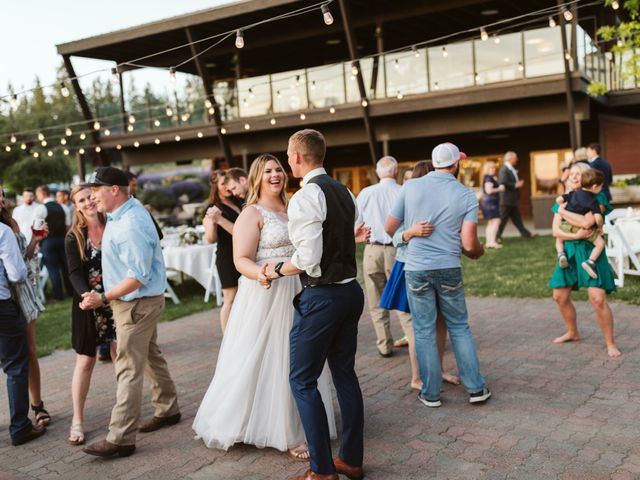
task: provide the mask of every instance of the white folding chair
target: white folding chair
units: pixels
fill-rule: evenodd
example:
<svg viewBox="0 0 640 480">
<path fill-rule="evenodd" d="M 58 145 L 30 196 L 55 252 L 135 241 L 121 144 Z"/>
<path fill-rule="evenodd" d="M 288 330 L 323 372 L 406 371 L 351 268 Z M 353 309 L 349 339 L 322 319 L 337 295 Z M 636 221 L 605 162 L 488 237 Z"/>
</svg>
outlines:
<svg viewBox="0 0 640 480">
<path fill-rule="evenodd" d="M 624 275 L 631 275 L 640 276 L 640 242 L 632 243 L 626 238 L 618 225 L 607 222 L 604 227 L 604 231 L 607 235 L 606 255 L 616 275 L 615 282 L 616 286 L 622 288 L 624 285 Z"/>
<path fill-rule="evenodd" d="M 180 274 L 174 270 L 167 270 L 166 273 L 167 280 L 166 283 L 166 288 L 164 294 L 165 298 L 170 298 L 174 304 L 179 304 L 181 303 L 179 299 L 172 288 L 169 282 L 169 278 L 174 278 Z"/>
<path fill-rule="evenodd" d="M 204 302 L 207 303 L 212 292 L 215 290 L 215 293 L 217 306 L 222 306 L 222 291 L 220 279 L 217 271 L 216 264 L 216 260 L 217 244 L 215 248 L 214 248 L 211 260 L 209 272 L 209 276 L 205 293 L 204 298 Z"/>
</svg>

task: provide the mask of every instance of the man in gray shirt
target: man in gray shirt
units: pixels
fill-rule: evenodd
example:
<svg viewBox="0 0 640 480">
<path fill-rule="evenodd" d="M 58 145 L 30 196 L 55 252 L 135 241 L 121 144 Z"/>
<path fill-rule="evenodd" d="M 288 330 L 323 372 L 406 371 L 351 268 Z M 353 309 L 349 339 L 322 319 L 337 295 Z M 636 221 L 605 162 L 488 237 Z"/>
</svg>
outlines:
<svg viewBox="0 0 640 480">
<path fill-rule="evenodd" d="M 436 318 L 438 309 L 443 314 L 455 354 L 462 383 L 469 394 L 471 403 L 485 402 L 491 395 L 480 372 L 476 349 L 469 325 L 462 278 L 460 259 L 462 253 L 475 260 L 485 253 L 477 237 L 477 217 L 478 203 L 474 193 L 458 182 L 456 176 L 461 153 L 457 147 L 449 142 L 434 147 L 431 159 L 436 170 L 423 177 L 409 181 L 402 189 L 387 221 L 386 230 L 389 235 L 393 235 L 401 223 L 412 225 L 425 220 L 436 227 L 430 236 L 414 237 L 409 241 L 405 269 L 408 298 L 414 322 L 415 346 L 423 386 L 418 399 L 429 408 L 441 406 L 440 393 L 442 380 L 440 360 L 436 343 Z"/>
<path fill-rule="evenodd" d="M 19 249 L 15 235 L 10 227 L 0 222 L 0 360 L 3 369 L 8 378 L 7 386 L 10 414 L 10 431 L 11 441 L 14 446 L 23 444 L 45 433 L 45 427 L 41 425 L 33 425 L 28 417 L 29 407 L 28 380 L 28 359 L 26 329 L 26 323 L 23 317 L 19 316 L 18 307 L 11 298 L 10 283 L 15 283 L 26 280 L 27 274 L 27 269 Z"/>
</svg>

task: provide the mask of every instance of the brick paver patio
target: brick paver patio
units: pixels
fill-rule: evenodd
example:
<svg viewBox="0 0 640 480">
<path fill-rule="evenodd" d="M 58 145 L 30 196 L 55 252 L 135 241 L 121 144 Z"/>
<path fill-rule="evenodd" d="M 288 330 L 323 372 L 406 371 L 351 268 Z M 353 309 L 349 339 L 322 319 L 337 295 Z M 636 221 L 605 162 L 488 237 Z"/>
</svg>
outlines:
<svg viewBox="0 0 640 480">
<path fill-rule="evenodd" d="M 495 396 L 485 406 L 470 406 L 462 387 L 444 386 L 443 407 L 429 410 L 416 400 L 416 393 L 409 390 L 408 356 L 405 348 L 388 360 L 377 356 L 371 324 L 366 313 L 362 320 L 357 367 L 365 399 L 366 420 L 365 468 L 369 479 L 424 479 L 431 478 L 472 479 L 640 479 L 640 308 L 614 303 L 617 342 L 625 356 L 618 360 L 608 360 L 589 304 L 577 303 L 583 342 L 558 346 L 549 341 L 562 331 L 562 322 L 551 300 L 469 299 L 469 304 L 482 370 Z M 282 479 L 304 470 L 305 464 L 293 462 L 288 456 L 274 450 L 240 445 L 227 452 L 210 450 L 194 438 L 190 426 L 199 403 L 212 376 L 220 341 L 217 313 L 209 312 L 160 325 L 160 340 L 179 390 L 183 421 L 176 426 L 138 437 L 136 454 L 128 458 L 105 460 L 89 456 L 66 443 L 71 416 L 70 382 L 74 360 L 73 351 L 56 353 L 41 360 L 44 398 L 54 421 L 45 436 L 20 448 L 9 444 L 6 390 L 0 387 L 0 479 L 18 478 L 57 479 Z M 111 364 L 98 364 L 96 368 L 87 406 L 87 440 L 104 437 L 114 399 L 115 385 Z M 151 415 L 148 392 L 143 403 L 143 416 Z M 445 359 L 450 370 L 454 361 L 450 350 Z"/>
</svg>

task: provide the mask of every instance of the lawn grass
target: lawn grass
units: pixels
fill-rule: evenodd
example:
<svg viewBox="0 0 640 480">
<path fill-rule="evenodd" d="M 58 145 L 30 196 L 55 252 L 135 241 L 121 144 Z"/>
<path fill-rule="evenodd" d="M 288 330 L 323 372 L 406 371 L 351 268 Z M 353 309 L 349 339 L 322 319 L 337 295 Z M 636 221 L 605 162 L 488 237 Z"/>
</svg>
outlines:
<svg viewBox="0 0 640 480">
<path fill-rule="evenodd" d="M 56 350 L 63 350 L 71 348 L 71 298 L 60 301 L 49 300 L 46 305 L 46 310 L 37 320 L 37 333 L 36 337 L 38 356 L 46 356 Z M 204 290 L 195 280 L 188 280 L 173 288 L 181 303 L 176 305 L 168 298 L 166 302 L 166 307 L 161 317 L 160 322 L 169 321 L 202 311 L 214 309 L 215 303 L 215 296 L 207 303 L 203 303 Z"/>
</svg>

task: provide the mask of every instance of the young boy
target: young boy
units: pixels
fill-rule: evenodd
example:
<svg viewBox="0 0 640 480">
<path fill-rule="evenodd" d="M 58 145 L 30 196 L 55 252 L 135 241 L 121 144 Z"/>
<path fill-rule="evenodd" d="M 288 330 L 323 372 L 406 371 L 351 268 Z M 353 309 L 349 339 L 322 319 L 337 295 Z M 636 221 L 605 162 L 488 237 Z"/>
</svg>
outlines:
<svg viewBox="0 0 640 480">
<path fill-rule="evenodd" d="M 558 197 L 555 202 L 560 205 L 564 204 L 567 211 L 582 215 L 591 221 L 591 226 L 596 225 L 594 232 L 587 240 L 593 243 L 594 247 L 588 259 L 581 266 L 591 278 L 597 279 L 598 276 L 595 263 L 605 247 L 605 242 L 600 232 L 603 224 L 603 216 L 598 203 L 595 197 L 602 189 L 605 179 L 603 174 L 599 170 L 591 169 L 582 173 L 581 180 L 581 188 Z M 564 241 L 556 238 L 556 248 L 558 255 L 558 261 L 561 268 L 567 268 L 569 264 L 564 248 Z M 561 230 L 573 234 L 582 228 L 571 224 L 564 219 L 560 226 Z"/>
</svg>

